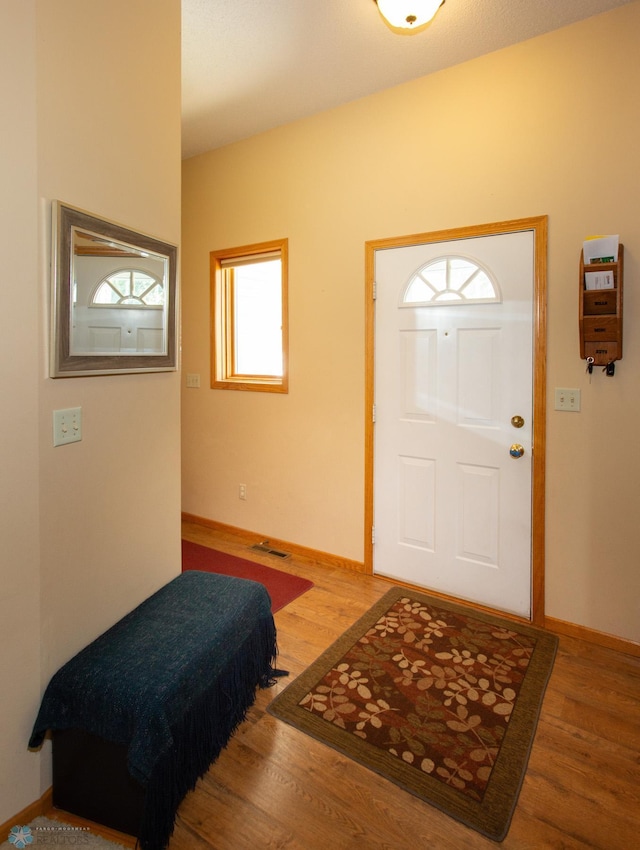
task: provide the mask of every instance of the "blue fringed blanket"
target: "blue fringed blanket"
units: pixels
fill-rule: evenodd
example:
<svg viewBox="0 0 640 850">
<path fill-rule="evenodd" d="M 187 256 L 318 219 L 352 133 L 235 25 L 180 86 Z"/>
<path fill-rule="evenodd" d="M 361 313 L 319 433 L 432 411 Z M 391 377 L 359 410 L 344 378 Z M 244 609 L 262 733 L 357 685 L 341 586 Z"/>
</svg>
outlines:
<svg viewBox="0 0 640 850">
<path fill-rule="evenodd" d="M 171 581 L 64 665 L 52 679 L 45 692 L 28 746 L 39 747 L 48 729 L 82 729 L 113 743 L 127 746 L 129 773 L 146 788 L 145 810 L 139 836 L 142 850 L 160 850 L 169 840 L 178 804 L 219 754 L 255 699 L 256 687 L 270 684 L 276 652 L 276 634 L 269 595 L 263 585 L 255 582 L 191 570 Z"/>
</svg>

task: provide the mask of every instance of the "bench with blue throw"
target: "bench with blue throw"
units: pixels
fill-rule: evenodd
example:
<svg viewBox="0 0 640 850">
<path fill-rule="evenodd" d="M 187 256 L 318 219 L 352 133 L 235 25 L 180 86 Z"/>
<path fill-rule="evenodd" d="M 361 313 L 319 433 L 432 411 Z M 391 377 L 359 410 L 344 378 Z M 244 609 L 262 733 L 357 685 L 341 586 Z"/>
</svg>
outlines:
<svg viewBox="0 0 640 850">
<path fill-rule="evenodd" d="M 268 591 L 257 582 L 191 570 L 176 577 L 76 655 L 53 676 L 45 692 L 28 746 L 40 747 L 48 730 L 53 732 L 53 804 L 64 809 L 77 798 L 83 800 L 74 813 L 136 835 L 142 850 L 162 850 L 169 842 L 178 805 L 220 753 L 254 701 L 257 687 L 268 687 L 282 671 L 275 670 L 276 634 Z M 113 789 L 103 788 L 113 759 L 122 761 L 122 771 L 131 789 L 115 788 L 115 809 L 122 809 L 122 794 L 134 800 L 133 809 L 140 821 L 136 831 L 95 816 Z M 82 764 L 93 758 L 98 764 Z M 55 793 L 59 784 L 62 800 Z"/>
</svg>

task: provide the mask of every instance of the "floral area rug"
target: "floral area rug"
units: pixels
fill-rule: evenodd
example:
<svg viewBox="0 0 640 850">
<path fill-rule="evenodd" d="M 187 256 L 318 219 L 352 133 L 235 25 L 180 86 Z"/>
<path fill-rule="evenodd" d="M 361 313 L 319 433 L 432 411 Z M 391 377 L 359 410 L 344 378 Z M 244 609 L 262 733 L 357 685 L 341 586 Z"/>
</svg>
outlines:
<svg viewBox="0 0 640 850">
<path fill-rule="evenodd" d="M 482 613 L 399 587 L 391 590 L 270 704 L 269 712 L 375 771 L 487 837 L 500 841 L 506 836 L 525 773 L 544 694 L 557 650 L 557 637 L 538 629 Z"/>
</svg>

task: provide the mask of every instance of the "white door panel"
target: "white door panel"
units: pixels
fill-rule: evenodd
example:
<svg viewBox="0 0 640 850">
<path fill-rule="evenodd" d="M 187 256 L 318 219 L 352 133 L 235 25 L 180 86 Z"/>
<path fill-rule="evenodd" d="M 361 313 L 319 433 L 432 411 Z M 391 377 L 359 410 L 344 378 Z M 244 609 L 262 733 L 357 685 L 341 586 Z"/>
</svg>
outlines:
<svg viewBox="0 0 640 850">
<path fill-rule="evenodd" d="M 375 251 L 375 397 L 374 478 L 374 572 L 525 616 L 530 614 L 531 578 L 531 493 L 533 232 L 524 231 Z M 421 306 L 403 305 L 403 294 L 414 272 L 431 260 L 449 255 L 467 257 L 489 271 L 500 287 L 501 301 L 492 303 Z M 513 442 L 524 446 L 524 456 L 514 460 L 508 451 Z M 515 428 L 511 420 L 516 414 L 524 419 L 524 428 Z"/>
</svg>

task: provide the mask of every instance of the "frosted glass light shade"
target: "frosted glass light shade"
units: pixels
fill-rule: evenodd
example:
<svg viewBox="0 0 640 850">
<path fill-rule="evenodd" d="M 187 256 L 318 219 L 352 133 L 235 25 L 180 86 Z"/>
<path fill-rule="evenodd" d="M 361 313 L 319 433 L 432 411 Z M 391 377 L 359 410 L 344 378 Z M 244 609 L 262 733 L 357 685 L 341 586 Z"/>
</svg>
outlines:
<svg viewBox="0 0 640 850">
<path fill-rule="evenodd" d="M 426 25 L 432 20 L 444 0 L 376 0 L 380 13 L 393 28 L 409 30 L 416 30 Z"/>
</svg>

